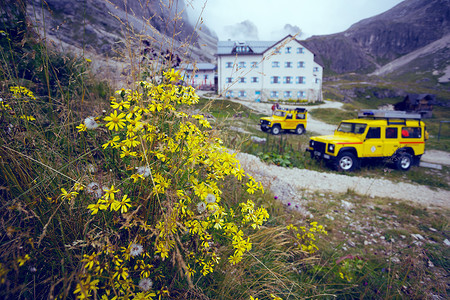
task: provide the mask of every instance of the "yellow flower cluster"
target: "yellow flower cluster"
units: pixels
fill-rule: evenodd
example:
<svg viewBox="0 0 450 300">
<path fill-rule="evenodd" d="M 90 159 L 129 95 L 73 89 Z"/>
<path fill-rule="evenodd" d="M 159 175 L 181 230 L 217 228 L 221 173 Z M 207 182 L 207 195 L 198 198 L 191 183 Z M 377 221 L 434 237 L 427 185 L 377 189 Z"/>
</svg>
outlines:
<svg viewBox="0 0 450 300">
<path fill-rule="evenodd" d="M 94 217 L 103 220 L 113 217 L 110 230 L 118 223 L 120 227 L 115 227 L 118 236 L 127 236 L 129 245 L 121 248 L 109 239 L 102 251 L 94 250 L 83 257 L 84 271 L 75 292 L 79 298 L 102 293 L 116 295 L 120 298 L 151 299 L 155 294 L 162 295 L 169 293 L 164 286 L 163 273 L 152 266 L 176 262 L 183 270 L 188 280 L 197 273 L 205 276 L 214 271 L 220 260 L 218 250 L 227 240 L 235 252 L 228 259 L 233 264 L 238 263 L 246 251 L 250 251 L 252 244 L 245 236 L 245 228 L 259 229 L 269 216 L 265 208 L 258 207 L 250 200 L 241 204 L 238 213 L 224 203 L 222 192 L 224 179 L 238 181 L 248 193 L 263 192 L 263 187 L 242 169 L 235 155 L 222 146 L 222 141 L 214 135 L 209 122 L 203 115 L 191 115 L 176 108 L 181 106 L 185 108 L 198 102 L 198 97 L 192 87 L 173 85 L 180 79 L 178 71 L 168 70 L 159 85 L 144 81 L 137 83 L 137 89 L 123 89 L 116 91 L 116 96 L 110 99 L 112 112 L 102 120 L 112 137 L 101 146 L 105 154 L 118 157 L 115 166 L 124 166 L 119 191 L 113 184 L 95 203 L 86 206 Z M 150 278 L 157 288 L 142 288 L 149 285 Z M 121 200 L 116 199 L 117 192 L 124 194 Z M 113 216 L 119 211 L 121 219 Z"/>
<path fill-rule="evenodd" d="M 28 115 L 23 114 L 23 107 L 22 105 L 18 105 L 18 109 L 20 110 L 21 114 L 16 114 L 13 109 L 14 105 L 12 103 L 8 103 L 5 99 L 0 98 L 0 112 L 6 111 L 10 111 L 10 113 L 15 119 L 16 117 L 29 121 L 33 121 L 37 119 L 34 116 Z M 20 100 L 25 103 L 29 102 L 28 99 L 36 100 L 36 99 L 32 91 L 24 87 L 18 86 L 13 86 L 9 88 L 12 93 L 12 99 L 15 99 Z M 23 96 L 27 96 L 24 99 Z"/>
<path fill-rule="evenodd" d="M 322 225 L 320 225 L 316 222 L 311 222 L 309 228 L 302 226 L 298 228 L 291 224 L 286 227 L 294 233 L 295 233 L 294 244 L 296 244 L 299 249 L 310 254 L 314 254 L 319 249 L 315 243 L 316 239 L 316 234 L 327 234 L 327 232 Z"/>
<path fill-rule="evenodd" d="M 17 86 L 14 86 L 10 87 L 10 90 L 13 94 L 13 98 L 20 98 L 23 96 L 27 96 L 30 98 L 34 100 L 36 100 L 36 99 L 32 91 L 31 91 L 25 87 Z"/>
</svg>

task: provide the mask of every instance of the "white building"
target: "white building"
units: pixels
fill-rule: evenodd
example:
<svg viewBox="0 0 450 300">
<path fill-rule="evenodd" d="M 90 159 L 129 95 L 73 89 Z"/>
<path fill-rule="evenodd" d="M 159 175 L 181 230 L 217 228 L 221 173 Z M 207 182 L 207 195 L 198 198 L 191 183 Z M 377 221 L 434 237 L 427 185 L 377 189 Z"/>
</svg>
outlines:
<svg viewBox="0 0 450 300">
<path fill-rule="evenodd" d="M 182 66 L 181 71 L 181 75 L 184 79 L 185 83 L 192 86 L 197 89 L 202 90 L 215 90 L 215 85 L 216 65 L 209 63 L 197 63 L 193 65 L 189 64 Z"/>
<path fill-rule="evenodd" d="M 277 42 L 263 41 L 248 41 L 244 42 L 218 41 L 218 93 L 224 96 L 258 101 L 265 100 L 297 100 L 322 101 L 322 81 L 323 67 L 314 61 L 314 54 L 303 46 L 298 40 L 289 35 Z"/>
</svg>

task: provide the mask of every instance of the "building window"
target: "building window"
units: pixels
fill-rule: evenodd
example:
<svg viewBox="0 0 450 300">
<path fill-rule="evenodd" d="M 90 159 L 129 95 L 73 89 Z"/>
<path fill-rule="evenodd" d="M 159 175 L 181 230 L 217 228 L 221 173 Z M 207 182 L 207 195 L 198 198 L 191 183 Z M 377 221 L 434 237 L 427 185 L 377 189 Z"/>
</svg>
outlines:
<svg viewBox="0 0 450 300">
<path fill-rule="evenodd" d="M 300 91 L 297 93 L 297 97 L 300 98 L 305 98 L 306 97 L 306 93 L 304 91 Z"/>
<path fill-rule="evenodd" d="M 256 83 L 259 82 L 259 78 L 257 77 L 251 77 L 251 81 L 252 83 Z"/>
<path fill-rule="evenodd" d="M 246 97 L 246 92 L 244 91 L 239 91 L 239 97 Z"/>
<path fill-rule="evenodd" d="M 296 83 L 299 84 L 305 84 L 306 82 L 306 78 L 303 76 L 297 76 L 296 79 Z"/>
<path fill-rule="evenodd" d="M 289 54 L 290 52 L 291 54 L 291 47 L 286 47 L 285 49 L 285 53 Z"/>
<path fill-rule="evenodd" d="M 226 93 L 226 97 L 233 97 L 233 91 L 227 91 Z"/>
<path fill-rule="evenodd" d="M 258 63 L 256 62 L 251 62 L 251 68 L 258 68 Z"/>
<path fill-rule="evenodd" d="M 239 68 L 245 68 L 246 67 L 246 63 L 244 62 L 239 62 Z"/>
<path fill-rule="evenodd" d="M 284 98 L 291 98 L 292 94 L 291 95 L 291 91 L 285 91 L 284 94 Z"/>
<path fill-rule="evenodd" d="M 316 84 L 319 84 L 320 83 L 320 79 L 316 78 L 315 81 Z"/>
<path fill-rule="evenodd" d="M 281 52 L 280 48 L 274 48 L 274 53 L 280 54 Z"/>
<path fill-rule="evenodd" d="M 271 91 L 270 95 L 272 99 L 273 98 L 278 98 L 278 92 L 276 91 Z"/>
<path fill-rule="evenodd" d="M 292 64 L 293 66 L 292 62 L 285 62 L 285 67 L 288 68 L 292 68 Z"/>
<path fill-rule="evenodd" d="M 305 66 L 305 62 L 303 61 L 299 61 L 298 64 L 298 68 L 304 68 Z"/>
<path fill-rule="evenodd" d="M 313 70 L 313 72 L 318 72 L 319 70 L 319 68 L 318 67 L 314 67 Z"/>
<path fill-rule="evenodd" d="M 231 62 L 226 62 L 226 68 L 233 68 L 233 63 Z"/>
<path fill-rule="evenodd" d="M 245 77 L 241 77 L 239 80 L 240 83 L 246 83 L 246 78 Z"/>
<path fill-rule="evenodd" d="M 280 83 L 279 77 L 280 78 L 279 76 L 272 76 L 271 79 L 271 83 L 278 84 L 276 83 Z"/>
<path fill-rule="evenodd" d="M 272 67 L 275 68 L 279 68 L 280 67 L 280 63 L 278 61 L 274 61 L 273 63 L 272 61 Z"/>
<path fill-rule="evenodd" d="M 304 48 L 302 47 L 298 47 L 297 50 L 297 54 L 303 54 L 304 52 Z"/>
<path fill-rule="evenodd" d="M 284 79 L 283 82 L 283 83 L 287 84 L 291 84 L 293 81 L 291 76 L 286 76 L 282 79 Z"/>
<path fill-rule="evenodd" d="M 227 77 L 226 79 L 226 83 L 232 83 L 233 80 L 232 77 Z"/>
</svg>

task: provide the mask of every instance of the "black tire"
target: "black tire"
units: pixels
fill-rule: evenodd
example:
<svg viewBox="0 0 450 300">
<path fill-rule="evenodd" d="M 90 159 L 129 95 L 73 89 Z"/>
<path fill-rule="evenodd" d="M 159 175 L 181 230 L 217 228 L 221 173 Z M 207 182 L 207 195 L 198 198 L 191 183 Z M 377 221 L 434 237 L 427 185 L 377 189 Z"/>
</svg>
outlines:
<svg viewBox="0 0 450 300">
<path fill-rule="evenodd" d="M 302 126 L 304 125 L 298 125 L 296 129 L 295 128 L 295 133 L 299 135 L 303 134 L 305 131 L 304 127 Z"/>
<path fill-rule="evenodd" d="M 342 171 L 352 171 L 358 168 L 359 168 L 359 160 L 355 155 L 350 152 L 343 152 L 338 155 L 336 162 L 336 166 L 337 170 Z"/>
<path fill-rule="evenodd" d="M 406 171 L 410 169 L 410 168 L 413 163 L 413 159 L 410 153 L 401 153 L 397 155 L 395 161 L 395 165 L 398 170 Z"/>
<path fill-rule="evenodd" d="M 281 129 L 280 125 L 274 125 L 272 128 L 272 133 L 273 135 L 277 135 L 280 134 L 281 130 Z"/>
<path fill-rule="evenodd" d="M 267 132 L 269 129 L 267 127 L 263 126 L 260 127 L 263 132 Z"/>
</svg>

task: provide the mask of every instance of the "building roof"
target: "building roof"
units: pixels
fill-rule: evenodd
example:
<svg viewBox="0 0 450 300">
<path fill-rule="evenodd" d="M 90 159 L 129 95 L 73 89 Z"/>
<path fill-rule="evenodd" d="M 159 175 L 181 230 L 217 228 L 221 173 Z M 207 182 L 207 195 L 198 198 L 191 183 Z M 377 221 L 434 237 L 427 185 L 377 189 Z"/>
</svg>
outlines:
<svg viewBox="0 0 450 300">
<path fill-rule="evenodd" d="M 229 55 L 238 53 L 245 54 L 261 54 L 266 51 L 266 50 L 277 42 L 275 41 L 233 41 L 230 40 L 226 41 L 218 41 L 217 48 L 217 55 Z"/>
<path fill-rule="evenodd" d="M 303 47 L 314 54 L 314 62 L 321 66 L 321 64 L 316 61 L 316 55 L 310 50 L 306 47 L 298 40 L 291 35 L 287 35 L 287 36 L 277 41 L 230 41 L 232 40 L 224 41 L 218 41 L 217 48 L 217 55 L 234 55 L 238 54 L 245 55 L 260 55 L 274 47 L 278 44 L 289 38 L 291 38 L 301 45 Z"/>
<path fill-rule="evenodd" d="M 210 70 L 214 70 L 216 69 L 216 65 L 215 64 L 207 63 L 196 63 L 194 64 L 186 64 L 181 67 L 181 69 L 183 69 L 187 71 L 198 70 L 205 70 L 203 71 Z"/>
</svg>

